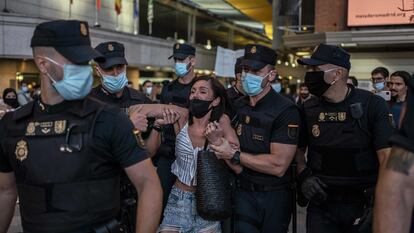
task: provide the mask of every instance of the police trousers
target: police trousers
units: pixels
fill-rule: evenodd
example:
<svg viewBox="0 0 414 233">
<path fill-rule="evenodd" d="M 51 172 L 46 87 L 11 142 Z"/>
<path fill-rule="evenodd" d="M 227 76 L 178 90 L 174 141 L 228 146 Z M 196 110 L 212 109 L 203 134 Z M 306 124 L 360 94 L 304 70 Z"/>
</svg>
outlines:
<svg viewBox="0 0 414 233">
<path fill-rule="evenodd" d="M 352 202 L 326 202 L 320 205 L 317 205 L 311 202 L 307 208 L 307 212 L 306 225 L 307 233 L 347 233 L 351 228 L 357 218 L 361 217 L 364 211 L 364 200 Z"/>
<path fill-rule="evenodd" d="M 292 204 L 291 200 L 292 196 L 291 191 L 288 186 L 283 186 L 279 189 L 265 192 L 250 191 L 238 189 L 235 194 L 235 221 L 234 225 L 236 233 L 284 233 L 288 231 L 288 229 L 292 211 Z"/>
</svg>

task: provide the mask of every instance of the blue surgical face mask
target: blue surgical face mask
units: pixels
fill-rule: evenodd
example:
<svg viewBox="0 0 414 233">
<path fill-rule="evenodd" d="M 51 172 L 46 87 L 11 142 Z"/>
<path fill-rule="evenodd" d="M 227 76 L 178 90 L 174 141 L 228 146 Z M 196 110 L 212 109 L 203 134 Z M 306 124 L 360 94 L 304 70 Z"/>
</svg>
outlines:
<svg viewBox="0 0 414 233">
<path fill-rule="evenodd" d="M 106 90 L 113 94 L 113 93 L 117 93 L 123 90 L 123 88 L 127 85 L 128 81 L 126 74 L 126 72 L 124 71 L 116 76 L 104 75 L 101 72 L 102 79 L 102 83 Z"/>
<path fill-rule="evenodd" d="M 242 84 L 242 86 L 245 93 L 250 96 L 255 96 L 262 92 L 263 90 L 262 85 L 261 87 L 262 81 L 263 79 L 267 77 L 270 73 L 270 72 L 264 77 L 263 77 L 249 73 L 244 73 L 244 71 L 241 78 Z"/>
<path fill-rule="evenodd" d="M 28 92 L 28 87 L 26 86 L 22 86 L 21 90 L 25 93 Z"/>
<path fill-rule="evenodd" d="M 177 63 L 179 62 L 175 63 L 175 72 L 178 77 L 183 77 L 190 71 L 187 68 L 188 63 Z"/>
<path fill-rule="evenodd" d="M 378 82 L 380 83 L 375 83 L 373 84 L 374 88 L 374 89 L 379 90 L 380 90 L 384 89 L 385 85 L 385 83 L 383 82 Z"/>
<path fill-rule="evenodd" d="M 63 79 L 59 81 L 54 80 L 49 73 L 46 73 L 49 78 L 52 82 L 53 86 L 60 95 L 66 100 L 77 100 L 85 98 L 88 95 L 92 88 L 93 79 L 92 72 L 92 68 L 88 65 L 80 65 L 66 64 L 62 65 L 51 59 L 45 56 L 44 58 L 57 65 L 63 68 Z"/>
<path fill-rule="evenodd" d="M 270 85 L 272 86 L 272 88 L 278 93 L 282 92 L 281 91 L 282 86 L 281 85 L 280 83 L 274 83 Z"/>
</svg>

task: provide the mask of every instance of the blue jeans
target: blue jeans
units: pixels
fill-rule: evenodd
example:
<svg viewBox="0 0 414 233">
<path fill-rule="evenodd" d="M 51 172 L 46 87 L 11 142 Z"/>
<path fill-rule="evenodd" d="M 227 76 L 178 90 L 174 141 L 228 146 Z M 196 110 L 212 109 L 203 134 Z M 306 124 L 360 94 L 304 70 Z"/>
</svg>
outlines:
<svg viewBox="0 0 414 233">
<path fill-rule="evenodd" d="M 183 233 L 220 233 L 221 231 L 220 226 L 220 222 L 216 221 L 208 221 L 201 218 L 197 213 L 196 208 L 196 204 L 195 193 L 183 191 L 174 186 L 173 187 L 168 200 L 167 205 L 164 211 L 164 217 L 162 223 L 159 228 L 158 232 L 167 231 L 171 231 Z"/>
</svg>

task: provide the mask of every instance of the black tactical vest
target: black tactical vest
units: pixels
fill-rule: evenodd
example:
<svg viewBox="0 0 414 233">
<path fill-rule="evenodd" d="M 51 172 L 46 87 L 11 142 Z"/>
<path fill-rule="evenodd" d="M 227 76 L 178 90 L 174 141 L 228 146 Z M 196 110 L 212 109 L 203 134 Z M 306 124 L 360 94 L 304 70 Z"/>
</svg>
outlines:
<svg viewBox="0 0 414 233">
<path fill-rule="evenodd" d="M 241 98 L 236 101 L 235 105 L 238 110 L 236 117 L 237 121 L 234 125 L 239 139 L 241 151 L 249 153 L 253 155 L 262 154 L 269 154 L 270 150 L 272 127 L 274 122 L 281 113 L 293 104 L 288 102 L 288 100 L 277 94 L 277 99 L 273 98 L 275 102 L 275 106 L 265 112 L 262 111 L 258 112 L 251 109 L 247 106 L 248 97 Z M 283 185 L 290 183 L 290 171 L 287 171 L 283 177 L 279 177 L 258 172 L 245 167 L 239 178 L 241 179 L 245 179 L 256 184 L 272 186 Z"/>
<path fill-rule="evenodd" d="M 42 106 L 38 101 L 29 103 L 13 113 L 7 120 L 6 128 L 7 136 L 4 143 L 5 147 L 5 153 L 10 156 L 9 159 L 15 174 L 19 197 L 23 228 L 25 232 L 92 232 L 92 227 L 116 217 L 119 210 L 119 178 L 120 168 L 115 164 L 107 164 L 103 157 L 110 156 L 109 152 L 105 153 L 94 145 L 92 136 L 96 119 L 104 107 L 95 100 L 87 99 L 76 102 L 63 112 L 54 114 L 35 114 Z"/>
<path fill-rule="evenodd" d="M 163 88 L 161 95 L 160 102 L 162 104 L 171 104 L 187 108 L 188 106 L 188 100 L 191 88 L 191 83 L 186 85 L 178 83 L 178 80 L 174 80 Z M 159 154 L 162 156 L 173 158 L 175 157 L 175 142 L 176 136 L 173 125 L 168 125 L 164 127 L 162 134 L 162 144 L 159 150 Z"/>
<path fill-rule="evenodd" d="M 304 112 L 306 117 L 308 145 L 308 165 L 314 174 L 320 177 L 331 186 L 364 185 L 374 184 L 378 173 L 379 163 L 375 150 L 372 145 L 372 139 L 371 130 L 373 122 L 369 117 L 369 104 L 372 94 L 355 88 L 342 104 L 330 104 L 318 98 L 312 98 L 304 103 Z M 357 105 L 361 106 L 360 116 L 351 110 Z"/>
</svg>

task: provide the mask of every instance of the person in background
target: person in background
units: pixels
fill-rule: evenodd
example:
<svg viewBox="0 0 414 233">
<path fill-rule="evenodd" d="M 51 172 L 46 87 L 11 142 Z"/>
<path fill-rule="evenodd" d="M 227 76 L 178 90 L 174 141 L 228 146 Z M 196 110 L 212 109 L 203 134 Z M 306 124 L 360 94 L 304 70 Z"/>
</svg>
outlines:
<svg viewBox="0 0 414 233">
<path fill-rule="evenodd" d="M 243 96 L 244 96 L 244 94 L 241 82 L 242 69 L 241 65 L 240 65 L 243 59 L 243 56 L 242 56 L 238 58 L 237 59 L 235 65 L 235 80 L 232 80 L 231 83 L 231 87 L 226 90 L 228 97 L 232 104 L 236 99 L 237 99 Z"/>
<path fill-rule="evenodd" d="M 133 82 L 132 81 L 128 81 L 127 84 L 128 89 L 129 88 L 133 88 Z"/>
<path fill-rule="evenodd" d="M 371 73 L 371 79 L 373 86 L 374 90 L 372 92 L 376 93 L 382 91 L 388 91 L 387 82 L 387 81 L 389 78 L 389 70 L 384 67 L 376 67 Z"/>
<path fill-rule="evenodd" d="M 299 95 L 296 100 L 296 104 L 300 106 L 301 105 L 306 101 L 313 97 L 311 95 L 307 86 L 305 83 L 301 83 L 299 87 Z"/>
<path fill-rule="evenodd" d="M 18 93 L 17 97 L 18 101 L 21 106 L 26 104 L 31 101 L 32 101 L 32 98 L 30 96 L 29 89 L 26 83 L 22 83 L 21 88 L 21 89 Z"/>
<path fill-rule="evenodd" d="M 359 83 L 358 85 L 358 81 L 355 76 L 349 76 L 347 80 L 347 84 L 353 85 L 355 88 L 358 87 Z"/>
<path fill-rule="evenodd" d="M 151 81 L 147 80 L 142 84 L 142 93 L 147 97 L 153 102 L 157 102 L 157 100 L 156 96 L 159 89 Z"/>
<path fill-rule="evenodd" d="M 17 94 L 15 90 L 16 89 L 10 88 L 6 88 L 3 92 L 3 94 L 2 99 L 3 97 L 3 102 L 11 108 L 14 109 L 18 108 L 20 105 L 17 99 Z"/>
<path fill-rule="evenodd" d="M 398 126 L 400 121 L 400 114 L 404 104 L 406 103 L 406 99 L 408 87 L 407 85 L 410 78 L 411 78 L 409 73 L 405 71 L 396 71 L 390 75 L 390 79 L 389 86 L 391 93 L 391 101 L 388 102 L 388 104 L 390 111 L 393 116 L 393 121 L 394 119 L 395 126 Z"/>
</svg>

